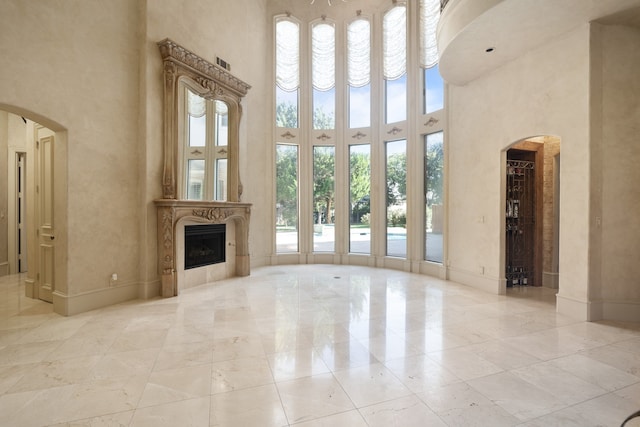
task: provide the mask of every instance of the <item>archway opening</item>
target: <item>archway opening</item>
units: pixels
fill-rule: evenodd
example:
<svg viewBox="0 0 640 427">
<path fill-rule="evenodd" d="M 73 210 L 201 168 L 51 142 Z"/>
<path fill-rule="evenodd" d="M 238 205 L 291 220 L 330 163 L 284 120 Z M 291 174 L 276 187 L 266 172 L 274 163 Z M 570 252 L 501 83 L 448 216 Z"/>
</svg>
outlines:
<svg viewBox="0 0 640 427">
<path fill-rule="evenodd" d="M 25 296 L 54 303 L 54 311 L 61 312 L 55 303 L 54 292 L 66 293 L 66 184 L 66 130 L 59 124 L 43 116 L 19 107 L 0 103 L 0 170 L 6 171 L 6 179 L 0 187 L 0 215 L 3 219 L 0 234 L 0 275 L 21 275 Z"/>
<path fill-rule="evenodd" d="M 508 288 L 517 289 L 536 287 L 551 289 L 559 289 L 559 226 L 560 204 L 560 138 L 552 135 L 543 135 L 523 139 L 515 142 L 504 149 L 502 156 L 502 204 L 501 269 L 502 273 L 501 292 L 505 294 Z"/>
</svg>

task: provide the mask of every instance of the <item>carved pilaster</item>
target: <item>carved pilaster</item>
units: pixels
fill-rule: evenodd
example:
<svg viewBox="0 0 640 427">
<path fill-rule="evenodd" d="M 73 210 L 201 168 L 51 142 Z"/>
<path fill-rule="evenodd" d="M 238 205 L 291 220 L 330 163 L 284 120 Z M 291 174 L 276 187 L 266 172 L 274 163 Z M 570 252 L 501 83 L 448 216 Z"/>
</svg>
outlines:
<svg viewBox="0 0 640 427">
<path fill-rule="evenodd" d="M 162 287 L 161 292 L 163 297 L 175 296 L 176 284 L 176 270 L 174 254 L 175 250 L 175 235 L 174 231 L 175 213 L 174 209 L 170 207 L 160 206 L 157 208 L 158 224 L 158 245 L 159 265 L 161 276 Z"/>
</svg>

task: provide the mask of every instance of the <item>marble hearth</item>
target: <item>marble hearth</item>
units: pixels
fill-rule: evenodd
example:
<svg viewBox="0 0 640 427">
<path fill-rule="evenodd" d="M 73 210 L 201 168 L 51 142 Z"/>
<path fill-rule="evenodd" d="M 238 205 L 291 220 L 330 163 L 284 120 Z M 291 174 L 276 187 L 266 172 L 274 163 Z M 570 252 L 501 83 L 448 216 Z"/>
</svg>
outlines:
<svg viewBox="0 0 640 427">
<path fill-rule="evenodd" d="M 158 227 L 158 264 L 161 275 L 161 293 L 164 298 L 178 295 L 178 289 L 195 285 L 206 283 L 210 277 L 206 275 L 196 276 L 192 273 L 185 274 L 183 257 L 184 249 L 184 225 L 209 223 L 210 224 L 227 224 L 231 232 L 227 231 L 227 264 L 236 264 L 234 269 L 216 267 L 224 278 L 234 276 L 249 276 L 250 270 L 248 240 L 251 204 L 236 202 L 202 201 L 167 199 L 160 199 L 155 201 L 157 209 Z M 194 277 L 200 277 L 201 283 L 194 283 Z M 202 267 L 190 271 L 207 268 Z"/>
</svg>

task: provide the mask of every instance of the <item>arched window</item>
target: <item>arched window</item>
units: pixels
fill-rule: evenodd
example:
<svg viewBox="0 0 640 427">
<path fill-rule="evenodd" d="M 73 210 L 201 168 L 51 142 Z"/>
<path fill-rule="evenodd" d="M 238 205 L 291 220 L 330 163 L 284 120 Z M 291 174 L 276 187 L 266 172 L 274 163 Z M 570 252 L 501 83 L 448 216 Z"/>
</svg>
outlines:
<svg viewBox="0 0 640 427">
<path fill-rule="evenodd" d="M 439 0 L 396 1 L 387 8 L 359 12 L 349 17 L 338 2 L 329 8 L 333 16 L 311 16 L 304 10 L 305 21 L 290 14 L 275 17 L 276 73 L 274 141 L 275 145 L 276 219 L 276 254 L 295 252 L 309 262 L 335 262 L 337 254 L 344 263 L 365 255 L 384 259 L 383 265 L 399 266 L 404 261 L 442 263 L 442 229 L 440 220 L 444 203 L 443 193 L 444 137 L 444 85 L 438 73 L 435 31 L 439 16 Z M 424 93 L 423 97 L 408 95 Z"/>
<path fill-rule="evenodd" d="M 276 126 L 287 128 L 297 128 L 299 121 L 299 99 L 300 77 L 300 31 L 298 23 L 288 18 L 279 18 L 276 23 L 276 70 L 275 74 L 276 78 Z"/>
</svg>

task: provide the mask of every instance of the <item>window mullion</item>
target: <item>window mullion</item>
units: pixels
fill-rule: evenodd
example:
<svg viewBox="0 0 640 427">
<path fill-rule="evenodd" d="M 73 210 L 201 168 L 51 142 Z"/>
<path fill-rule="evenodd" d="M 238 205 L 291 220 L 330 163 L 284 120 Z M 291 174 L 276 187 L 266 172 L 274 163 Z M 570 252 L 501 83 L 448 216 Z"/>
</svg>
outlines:
<svg viewBox="0 0 640 427">
<path fill-rule="evenodd" d="M 214 200 L 214 188 L 213 181 L 215 178 L 215 153 L 216 149 L 215 142 L 215 112 L 214 101 L 208 99 L 206 105 L 206 137 L 205 154 L 204 197 L 205 200 Z"/>
</svg>

